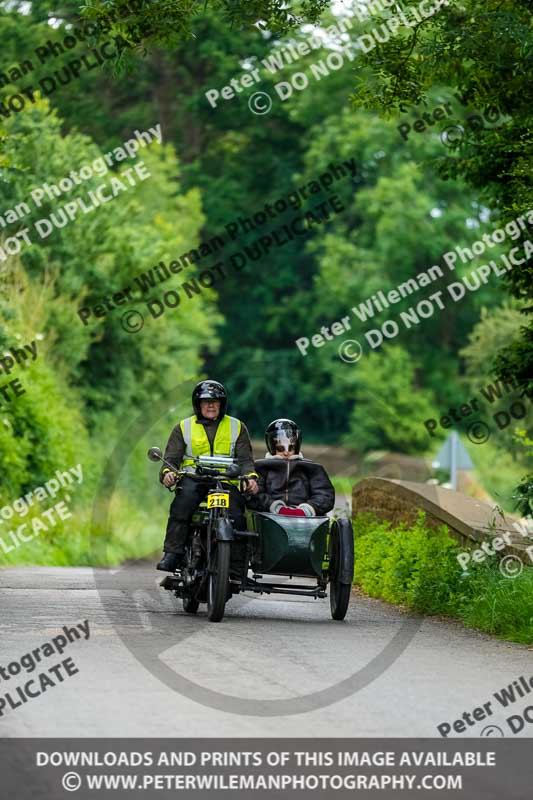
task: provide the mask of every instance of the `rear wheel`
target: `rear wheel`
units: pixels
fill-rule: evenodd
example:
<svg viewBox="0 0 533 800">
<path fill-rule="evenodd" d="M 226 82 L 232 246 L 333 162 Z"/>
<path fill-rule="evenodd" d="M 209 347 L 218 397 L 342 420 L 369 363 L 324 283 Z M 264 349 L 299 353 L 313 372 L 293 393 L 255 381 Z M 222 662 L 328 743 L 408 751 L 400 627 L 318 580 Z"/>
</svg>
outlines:
<svg viewBox="0 0 533 800">
<path fill-rule="evenodd" d="M 228 541 L 217 541 L 212 554 L 210 569 L 208 577 L 207 596 L 207 615 L 209 620 L 213 622 L 218 622 L 223 618 L 225 606 L 229 576 L 231 549 L 231 543 Z"/>
<path fill-rule="evenodd" d="M 353 532 L 349 520 L 341 519 L 335 521 L 332 526 L 330 537 L 330 606 L 332 619 L 343 620 L 347 614 L 351 593 L 351 579 L 353 575 Z"/>
</svg>

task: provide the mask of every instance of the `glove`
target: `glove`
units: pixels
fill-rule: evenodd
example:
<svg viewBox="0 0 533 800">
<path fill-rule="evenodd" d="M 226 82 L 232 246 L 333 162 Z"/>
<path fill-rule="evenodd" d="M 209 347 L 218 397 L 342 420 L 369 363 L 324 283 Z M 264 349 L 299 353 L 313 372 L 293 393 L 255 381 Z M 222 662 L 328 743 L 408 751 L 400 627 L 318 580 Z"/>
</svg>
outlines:
<svg viewBox="0 0 533 800">
<path fill-rule="evenodd" d="M 314 508 L 310 504 L 306 503 L 302 503 L 298 505 L 298 508 L 302 510 L 303 511 L 305 516 L 309 517 L 316 516 L 316 512 Z"/>
<path fill-rule="evenodd" d="M 284 506 L 280 508 L 278 513 L 282 515 L 297 516 L 306 516 L 304 510 L 300 508 L 293 508 Z"/>
</svg>

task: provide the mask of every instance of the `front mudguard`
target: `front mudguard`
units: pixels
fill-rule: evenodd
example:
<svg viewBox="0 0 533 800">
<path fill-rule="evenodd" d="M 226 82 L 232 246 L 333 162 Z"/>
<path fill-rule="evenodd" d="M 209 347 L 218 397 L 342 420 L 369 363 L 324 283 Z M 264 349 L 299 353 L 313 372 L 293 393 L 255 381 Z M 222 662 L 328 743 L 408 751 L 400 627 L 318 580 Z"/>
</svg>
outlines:
<svg viewBox="0 0 533 800">
<path fill-rule="evenodd" d="M 216 541 L 227 541 L 231 542 L 235 540 L 235 534 L 231 520 L 223 518 L 221 518 L 216 521 L 215 531 L 216 529 Z"/>
<path fill-rule="evenodd" d="M 346 518 L 339 518 L 334 521 L 330 536 L 339 536 L 339 547 L 340 561 L 335 579 L 342 584 L 352 584 L 353 580 L 354 564 L 354 540 L 352 524 L 350 520 Z"/>
</svg>

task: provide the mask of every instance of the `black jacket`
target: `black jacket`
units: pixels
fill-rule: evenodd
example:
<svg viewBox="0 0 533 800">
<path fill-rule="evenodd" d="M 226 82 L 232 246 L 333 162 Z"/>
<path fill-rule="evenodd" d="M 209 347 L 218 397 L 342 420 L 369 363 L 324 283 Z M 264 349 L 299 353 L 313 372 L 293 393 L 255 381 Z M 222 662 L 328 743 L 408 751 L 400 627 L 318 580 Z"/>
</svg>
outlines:
<svg viewBox="0 0 533 800">
<path fill-rule="evenodd" d="M 283 505 L 296 506 L 303 504 L 309 504 L 317 516 L 323 516 L 333 508 L 335 500 L 335 491 L 324 468 L 319 464 L 303 458 L 294 458 L 287 460 L 275 457 L 259 459 L 255 463 L 256 470 L 259 475 L 259 493 L 251 497 L 247 502 L 247 506 L 251 509 L 261 511 L 275 511 L 271 506 L 276 501 L 282 501 Z"/>
</svg>

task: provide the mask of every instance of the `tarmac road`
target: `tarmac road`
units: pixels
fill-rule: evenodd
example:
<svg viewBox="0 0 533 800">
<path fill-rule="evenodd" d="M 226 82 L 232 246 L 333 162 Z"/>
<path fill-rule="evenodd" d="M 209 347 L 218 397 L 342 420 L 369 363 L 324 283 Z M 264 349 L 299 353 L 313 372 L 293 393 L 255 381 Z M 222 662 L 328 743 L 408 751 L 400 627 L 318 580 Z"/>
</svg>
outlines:
<svg viewBox="0 0 533 800">
<path fill-rule="evenodd" d="M 478 736 L 488 724 L 498 725 L 507 736 L 513 736 L 505 719 L 533 702 L 533 691 L 505 710 L 492 695 L 522 675 L 529 679 L 533 674 L 532 651 L 526 647 L 510 644 L 438 619 L 419 619 L 385 603 L 355 595 L 344 623 L 330 620 L 329 601 L 295 597 L 237 596 L 229 602 L 223 623 L 208 623 L 203 606 L 197 616 L 185 615 L 178 600 L 157 586 L 162 575 L 145 563 L 97 573 L 88 568 L 15 568 L 0 571 L 1 624 L 0 666 L 6 665 L 61 633 L 61 627 L 89 620 L 90 638 L 69 643 L 63 655 L 45 658 L 35 672 L 0 681 L 0 697 L 61 660 L 70 656 L 79 671 L 17 708 L 4 707 L 0 722 L 0 736 L 132 736 L 331 736 L 336 737 L 439 736 L 436 726 L 491 701 L 492 715 L 469 726 L 462 736 Z M 346 683 L 354 672 L 360 689 L 346 690 Z M 186 695 L 166 686 L 175 676 Z M 526 724 L 520 735 L 532 736 L 533 724 Z"/>
</svg>

